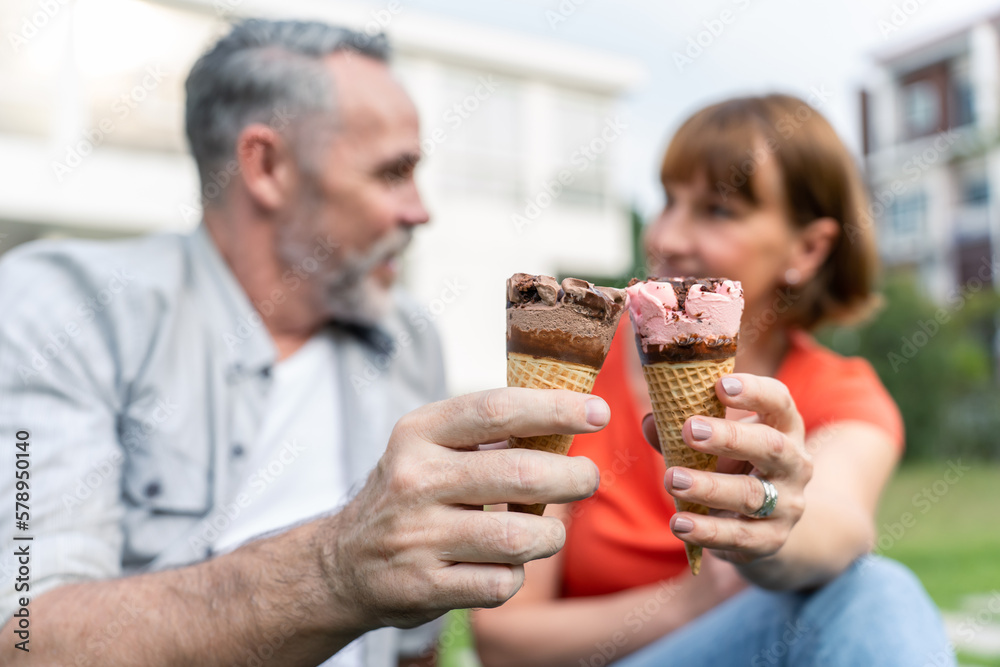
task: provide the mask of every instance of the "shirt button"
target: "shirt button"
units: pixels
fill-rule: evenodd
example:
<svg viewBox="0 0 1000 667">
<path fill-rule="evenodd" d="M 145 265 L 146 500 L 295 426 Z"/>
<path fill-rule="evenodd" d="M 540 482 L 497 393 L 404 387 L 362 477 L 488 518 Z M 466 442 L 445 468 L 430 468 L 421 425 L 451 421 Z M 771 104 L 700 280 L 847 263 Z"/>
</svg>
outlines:
<svg viewBox="0 0 1000 667">
<path fill-rule="evenodd" d="M 237 443 L 233 445 L 231 452 L 233 457 L 241 457 L 246 452 L 242 444 Z"/>
<path fill-rule="evenodd" d="M 157 481 L 153 481 L 148 484 L 145 488 L 144 492 L 147 497 L 152 498 L 158 496 L 161 492 L 161 484 Z"/>
</svg>

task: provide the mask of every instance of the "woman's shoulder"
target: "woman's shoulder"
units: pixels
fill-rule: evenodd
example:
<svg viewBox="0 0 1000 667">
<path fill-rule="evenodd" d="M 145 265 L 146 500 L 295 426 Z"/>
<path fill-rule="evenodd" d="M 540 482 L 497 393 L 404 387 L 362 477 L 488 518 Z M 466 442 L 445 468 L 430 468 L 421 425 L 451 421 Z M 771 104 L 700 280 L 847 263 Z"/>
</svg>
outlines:
<svg viewBox="0 0 1000 667">
<path fill-rule="evenodd" d="M 897 406 L 885 388 L 871 364 L 863 358 L 843 356 L 825 347 L 804 331 L 797 330 L 789 332 L 790 349 L 776 377 L 788 387 L 804 420 L 807 431 L 838 421 L 863 421 L 884 429 L 894 441 L 902 445 L 903 435 L 902 419 Z"/>
<path fill-rule="evenodd" d="M 873 366 L 865 359 L 858 357 L 846 357 L 822 345 L 807 332 L 800 330 L 791 330 L 789 334 L 789 349 L 785 359 L 778 373 L 778 378 L 786 383 L 827 384 L 829 389 L 848 381 L 869 383 L 877 387 L 883 387 Z M 828 384 L 833 383 L 833 387 Z"/>
</svg>

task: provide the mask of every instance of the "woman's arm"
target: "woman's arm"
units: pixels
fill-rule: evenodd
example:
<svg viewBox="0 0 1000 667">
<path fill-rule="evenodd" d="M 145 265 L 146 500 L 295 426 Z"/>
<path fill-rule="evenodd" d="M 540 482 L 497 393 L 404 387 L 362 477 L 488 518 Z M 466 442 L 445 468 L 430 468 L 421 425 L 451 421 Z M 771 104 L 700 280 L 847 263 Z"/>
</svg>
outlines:
<svg viewBox="0 0 1000 667">
<path fill-rule="evenodd" d="M 744 588 L 745 584 L 731 564 L 712 558 L 706 558 L 701 575 L 696 578 L 687 573 L 673 581 L 666 581 L 609 595 L 580 598 L 558 599 L 563 557 L 561 552 L 549 558 L 526 564 L 524 587 L 503 607 L 473 612 L 473 625 L 480 657 L 485 667 L 578 667 L 581 660 L 590 665 L 593 657 L 601 657 L 606 664 L 633 652 L 683 625 Z M 549 506 L 546 513 L 566 519 L 568 506 Z"/>
<path fill-rule="evenodd" d="M 899 456 L 898 449 L 881 428 L 862 422 L 841 422 L 819 429 L 807 440 L 806 447 L 813 453 L 814 475 L 805 490 L 806 506 L 801 519 L 792 530 L 784 546 L 773 556 L 738 566 L 745 577 L 761 586 L 773 589 L 791 589 L 822 585 L 844 571 L 856 558 L 870 550 L 876 539 L 875 515 L 880 494 L 895 466 Z"/>
</svg>

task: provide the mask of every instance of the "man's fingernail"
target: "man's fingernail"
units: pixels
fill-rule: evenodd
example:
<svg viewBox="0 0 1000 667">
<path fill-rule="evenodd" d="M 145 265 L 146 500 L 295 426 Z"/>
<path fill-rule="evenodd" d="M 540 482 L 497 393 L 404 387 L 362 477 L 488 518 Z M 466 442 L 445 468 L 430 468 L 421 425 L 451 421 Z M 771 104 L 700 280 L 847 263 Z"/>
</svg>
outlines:
<svg viewBox="0 0 1000 667">
<path fill-rule="evenodd" d="M 743 384 L 739 379 L 732 377 L 727 377 L 722 379 L 722 385 L 725 392 L 730 396 L 735 396 L 739 394 L 743 391 Z"/>
<path fill-rule="evenodd" d="M 691 423 L 691 428 L 692 436 L 695 440 L 702 441 L 708 440 L 712 435 L 712 426 L 706 422 L 694 418 Z"/>
<path fill-rule="evenodd" d="M 586 419 L 589 424 L 595 426 L 603 426 L 610 420 L 610 409 L 608 405 L 602 398 L 590 398 L 586 403 Z"/>
<path fill-rule="evenodd" d="M 689 473 L 682 469 L 674 469 L 672 477 L 672 488 L 676 490 L 684 490 L 690 488 L 693 483 L 693 479 Z"/>
<path fill-rule="evenodd" d="M 687 533 L 694 529 L 694 523 L 686 517 L 680 516 L 673 520 L 673 529 L 674 533 Z"/>
</svg>

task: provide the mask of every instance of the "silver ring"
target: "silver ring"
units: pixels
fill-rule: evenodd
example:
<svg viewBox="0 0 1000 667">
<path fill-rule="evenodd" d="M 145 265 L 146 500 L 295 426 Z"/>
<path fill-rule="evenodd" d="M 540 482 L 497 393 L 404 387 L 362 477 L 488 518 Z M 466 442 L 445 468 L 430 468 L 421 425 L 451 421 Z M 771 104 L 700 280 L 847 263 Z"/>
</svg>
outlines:
<svg viewBox="0 0 1000 667">
<path fill-rule="evenodd" d="M 773 512 L 776 506 L 778 498 L 778 493 L 776 487 L 768 480 L 762 477 L 758 477 L 763 486 L 765 498 L 760 508 L 747 516 L 760 519 L 770 516 Z"/>
</svg>

